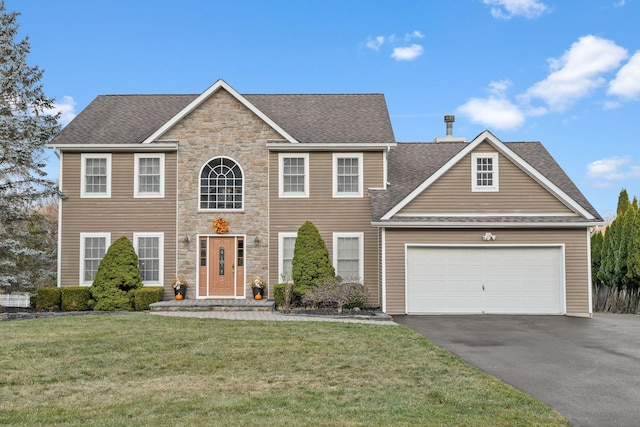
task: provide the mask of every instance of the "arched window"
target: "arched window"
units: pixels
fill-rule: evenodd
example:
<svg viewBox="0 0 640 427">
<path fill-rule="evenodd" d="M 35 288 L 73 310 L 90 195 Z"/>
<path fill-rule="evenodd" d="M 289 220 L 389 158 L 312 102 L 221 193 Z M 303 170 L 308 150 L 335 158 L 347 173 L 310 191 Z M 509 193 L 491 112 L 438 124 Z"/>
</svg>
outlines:
<svg viewBox="0 0 640 427">
<path fill-rule="evenodd" d="M 241 210 L 243 207 L 243 176 L 241 168 L 236 162 L 229 158 L 225 157 L 218 157 L 211 160 L 203 167 L 200 178 L 200 209 L 225 210 Z"/>
</svg>

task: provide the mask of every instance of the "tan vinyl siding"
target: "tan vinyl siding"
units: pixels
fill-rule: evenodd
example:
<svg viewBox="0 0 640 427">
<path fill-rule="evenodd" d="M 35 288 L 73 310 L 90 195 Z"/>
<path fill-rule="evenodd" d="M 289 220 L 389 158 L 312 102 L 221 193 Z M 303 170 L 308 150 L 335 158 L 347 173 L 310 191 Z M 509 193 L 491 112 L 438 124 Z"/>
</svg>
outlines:
<svg viewBox="0 0 640 427">
<path fill-rule="evenodd" d="M 499 171 L 499 192 L 472 192 L 472 160 L 471 153 L 462 159 L 428 188 L 419 195 L 400 211 L 397 215 L 452 214 L 493 214 L 497 213 L 508 214 L 574 214 L 571 210 L 512 162 L 500 153 L 498 157 Z M 496 152 L 487 142 L 479 145 L 473 152 Z"/>
<path fill-rule="evenodd" d="M 367 188 L 379 188 L 383 186 L 383 152 L 363 152 L 364 198 L 334 198 L 332 190 L 332 152 L 309 152 L 309 167 L 310 171 L 309 184 L 310 198 L 279 198 L 279 183 L 278 152 L 270 153 L 269 171 L 270 205 L 269 209 L 270 227 L 269 249 L 270 269 L 269 284 L 279 283 L 278 272 L 278 232 L 296 232 L 305 221 L 311 221 L 318 229 L 327 246 L 331 258 L 333 254 L 333 232 L 364 232 L 364 280 L 369 292 L 369 304 L 378 305 L 380 300 L 378 288 L 378 230 L 371 226 L 370 201 Z"/>
<path fill-rule="evenodd" d="M 440 230 L 410 229 L 386 229 L 385 235 L 386 249 L 386 311 L 390 314 L 402 314 L 406 313 L 405 300 L 405 244 L 449 244 L 453 245 L 486 244 L 487 246 L 499 244 L 565 244 L 565 263 L 566 315 L 586 315 L 590 312 L 589 299 L 590 281 L 588 259 L 588 241 L 586 229 L 528 229 L 518 230 L 496 229 Z M 487 231 L 497 236 L 496 241 L 483 242 L 481 238 Z"/>
<path fill-rule="evenodd" d="M 79 274 L 80 266 L 80 233 L 111 233 L 111 243 L 123 235 L 133 240 L 133 232 L 164 232 L 164 283 L 171 283 L 175 272 L 176 244 L 176 210 L 175 206 L 176 192 L 176 152 L 165 153 L 165 198 L 134 198 L 134 153 L 112 153 L 111 198 L 80 198 L 81 174 L 81 153 L 63 152 L 61 161 L 62 173 L 62 191 L 66 197 L 61 203 L 62 219 L 62 232 L 60 237 L 62 245 L 61 262 L 61 286 L 77 286 L 80 282 Z"/>
</svg>

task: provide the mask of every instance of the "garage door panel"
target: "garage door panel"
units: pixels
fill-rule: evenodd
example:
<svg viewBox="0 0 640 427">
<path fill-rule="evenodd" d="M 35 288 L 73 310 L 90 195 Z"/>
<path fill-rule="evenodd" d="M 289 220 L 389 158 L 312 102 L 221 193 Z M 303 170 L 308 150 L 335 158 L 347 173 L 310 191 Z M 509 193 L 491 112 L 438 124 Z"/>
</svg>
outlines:
<svg viewBox="0 0 640 427">
<path fill-rule="evenodd" d="M 461 313 L 530 314 L 561 314 L 562 310 L 563 275 L 562 250 L 558 247 L 504 247 L 482 248 L 440 247 L 409 247 L 407 251 L 407 313 Z"/>
</svg>

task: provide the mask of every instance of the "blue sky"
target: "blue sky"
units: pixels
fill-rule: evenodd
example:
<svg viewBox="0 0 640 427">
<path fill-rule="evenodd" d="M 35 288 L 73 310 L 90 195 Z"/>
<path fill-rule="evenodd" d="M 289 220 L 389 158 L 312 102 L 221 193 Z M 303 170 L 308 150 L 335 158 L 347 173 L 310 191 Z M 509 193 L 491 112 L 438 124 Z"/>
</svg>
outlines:
<svg viewBox="0 0 640 427">
<path fill-rule="evenodd" d="M 18 11 L 21 36 L 29 35 L 32 51 L 27 61 L 46 70 L 43 81 L 47 96 L 54 97 L 66 123 L 99 95 L 130 93 L 201 93 L 220 77 L 241 93 L 385 93 L 397 142 L 430 141 L 445 134 L 444 114 L 456 114 L 454 134 L 471 140 L 486 128 L 503 141 L 541 141 L 603 216 L 614 214 L 620 189 L 640 197 L 640 31 L 640 0 L 454 0 L 450 1 L 242 0 L 126 0 L 95 1 L 79 0 L 6 0 L 7 11 Z M 52 173 L 57 177 L 57 161 L 50 155 Z"/>
</svg>

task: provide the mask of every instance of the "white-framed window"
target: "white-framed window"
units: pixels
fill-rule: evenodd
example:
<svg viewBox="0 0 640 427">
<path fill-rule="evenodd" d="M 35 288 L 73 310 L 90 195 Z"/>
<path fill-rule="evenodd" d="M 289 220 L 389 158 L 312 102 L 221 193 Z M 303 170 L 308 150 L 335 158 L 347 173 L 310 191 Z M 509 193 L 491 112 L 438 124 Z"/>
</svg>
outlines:
<svg viewBox="0 0 640 427">
<path fill-rule="evenodd" d="M 333 153 L 333 197 L 363 197 L 363 153 Z"/>
<path fill-rule="evenodd" d="M 333 233 L 333 263 L 336 271 L 336 275 L 341 277 L 346 280 L 351 280 L 364 281 L 364 233 L 359 233 Z"/>
<path fill-rule="evenodd" d="M 138 257 L 138 261 L 140 272 L 144 285 L 163 285 L 164 257 L 164 233 L 133 233 L 133 240 L 134 248 Z"/>
<path fill-rule="evenodd" d="M 292 274 L 292 261 L 294 254 L 295 244 L 297 236 L 297 232 L 282 232 L 278 234 L 278 253 L 279 267 L 278 271 L 279 275 L 277 280 L 282 283 L 293 283 Z"/>
<path fill-rule="evenodd" d="M 231 158 L 221 156 L 210 160 L 203 167 L 200 174 L 200 197 L 199 210 L 228 210 L 241 211 L 243 208 L 243 194 L 244 188 L 243 171 L 239 164 Z"/>
<path fill-rule="evenodd" d="M 164 197 L 164 179 L 165 157 L 163 153 L 149 154 L 136 153 L 134 156 L 135 169 L 134 178 L 134 197 L 139 198 L 147 198 Z"/>
<path fill-rule="evenodd" d="M 90 286 L 93 282 L 100 263 L 111 243 L 111 233 L 80 233 L 80 274 L 79 279 L 80 285 Z"/>
<path fill-rule="evenodd" d="M 279 153 L 279 193 L 280 197 L 292 197 L 309 198 L 309 157 L 308 153 Z"/>
<path fill-rule="evenodd" d="M 86 198 L 107 198 L 111 197 L 111 153 L 105 153 L 101 154 L 93 153 L 83 153 L 81 156 L 81 197 Z"/>
<path fill-rule="evenodd" d="M 477 192 L 494 192 L 499 190 L 499 176 L 498 153 L 472 153 L 472 191 Z"/>
</svg>

